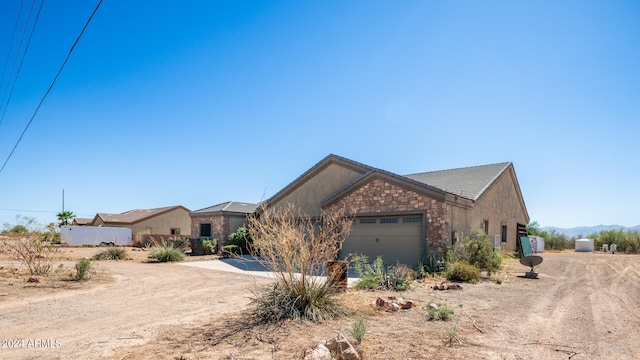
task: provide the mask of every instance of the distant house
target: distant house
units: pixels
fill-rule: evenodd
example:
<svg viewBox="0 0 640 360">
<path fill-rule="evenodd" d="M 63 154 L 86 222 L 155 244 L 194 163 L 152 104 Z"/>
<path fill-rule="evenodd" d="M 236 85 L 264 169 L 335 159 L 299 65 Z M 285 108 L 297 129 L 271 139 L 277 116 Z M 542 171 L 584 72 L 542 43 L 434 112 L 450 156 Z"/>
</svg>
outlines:
<svg viewBox="0 0 640 360">
<path fill-rule="evenodd" d="M 231 201 L 223 203 L 191 212 L 189 215 L 191 219 L 191 233 L 193 237 L 206 238 L 216 238 L 220 247 L 225 245 L 230 234 L 235 232 L 240 227 L 246 226 L 248 215 L 253 214 L 256 210 L 259 204 Z"/>
<path fill-rule="evenodd" d="M 74 218 L 71 225 L 74 226 L 86 226 L 90 225 L 93 219 L 91 218 Z"/>
<path fill-rule="evenodd" d="M 339 256 L 343 258 L 350 254 L 361 253 L 372 259 L 380 255 L 386 263 L 398 262 L 413 265 L 423 256 L 428 253 L 441 256 L 457 241 L 468 235 L 474 228 L 482 230 L 495 241 L 497 246 L 509 251 L 516 250 L 518 236 L 525 232 L 529 217 L 513 166 L 511 162 L 413 174 L 404 176 L 356 162 L 336 155 L 329 155 L 266 201 L 266 207 L 280 207 L 292 203 L 299 207 L 309 216 L 319 218 L 323 210 L 333 207 L 346 207 L 348 214 L 354 217 L 354 223 L 349 237 L 344 242 Z"/>
<path fill-rule="evenodd" d="M 138 209 L 132 210 L 118 214 L 104 213 L 97 213 L 89 225 L 94 226 L 124 227 L 131 229 L 134 238 L 134 242 L 144 243 L 143 237 L 153 235 L 167 238 L 174 236 L 189 237 L 191 234 L 191 221 L 189 215 L 190 210 L 182 206 L 172 206 L 163 208 L 147 209 Z"/>
</svg>

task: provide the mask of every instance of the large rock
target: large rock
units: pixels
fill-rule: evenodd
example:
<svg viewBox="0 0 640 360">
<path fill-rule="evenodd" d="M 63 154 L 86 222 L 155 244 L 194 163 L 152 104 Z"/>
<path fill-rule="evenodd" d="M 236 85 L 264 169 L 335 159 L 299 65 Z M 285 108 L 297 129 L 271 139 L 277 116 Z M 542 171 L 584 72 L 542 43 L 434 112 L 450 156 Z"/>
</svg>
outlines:
<svg viewBox="0 0 640 360">
<path fill-rule="evenodd" d="M 339 337 L 326 343 L 326 346 L 331 352 L 337 360 L 359 360 L 360 358 L 359 354 L 353 346 L 347 339 L 342 336 L 337 336 Z"/>
<path fill-rule="evenodd" d="M 307 349 L 304 356 L 303 360 L 332 360 L 333 358 L 329 349 L 325 346 L 324 342 L 320 342 L 316 347 Z"/>
</svg>

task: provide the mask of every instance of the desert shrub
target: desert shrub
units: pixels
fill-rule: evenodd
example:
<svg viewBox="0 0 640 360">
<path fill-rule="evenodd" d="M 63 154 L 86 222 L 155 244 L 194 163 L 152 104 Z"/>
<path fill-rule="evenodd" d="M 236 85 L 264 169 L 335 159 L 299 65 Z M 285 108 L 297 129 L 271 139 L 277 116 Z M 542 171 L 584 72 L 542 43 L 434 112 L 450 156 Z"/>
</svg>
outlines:
<svg viewBox="0 0 640 360">
<path fill-rule="evenodd" d="M 325 275 L 327 262 L 336 259 L 342 242 L 349 235 L 352 219 L 346 217 L 344 208 L 330 208 L 323 211 L 320 222 L 311 218 L 293 205 L 293 203 L 283 207 L 267 208 L 265 204 L 259 211 L 259 216 L 249 218 L 248 230 L 253 241 L 250 251 L 265 267 L 274 273 L 274 282 L 268 291 L 256 289 L 251 302 L 256 320 L 268 323 L 289 319 L 302 319 L 319 322 L 344 314 L 345 310 L 341 305 L 335 289 Z"/>
<path fill-rule="evenodd" d="M 80 281 L 88 279 L 90 272 L 91 268 L 91 264 L 90 260 L 86 259 L 81 259 L 75 264 L 75 268 L 76 272 L 74 278 L 75 280 Z"/>
<path fill-rule="evenodd" d="M 110 247 L 100 252 L 93 257 L 94 260 L 123 260 L 127 258 L 126 250 L 124 248 L 116 247 Z"/>
<path fill-rule="evenodd" d="M 365 289 L 374 290 L 383 287 L 386 277 L 386 270 L 382 257 L 377 257 L 373 263 L 369 263 L 369 259 L 366 255 L 356 254 L 351 261 L 354 267 L 354 269 L 359 279 L 354 285 L 357 289 Z"/>
<path fill-rule="evenodd" d="M 234 233 L 230 234 L 227 240 L 227 245 L 234 245 L 238 246 L 240 250 L 243 254 L 248 253 L 252 243 L 252 239 L 250 233 L 246 227 L 239 227 Z"/>
<path fill-rule="evenodd" d="M 215 253 L 217 244 L 217 239 L 204 239 L 202 242 L 202 246 L 205 255 L 210 255 Z"/>
<path fill-rule="evenodd" d="M 398 291 L 405 291 L 410 289 L 410 285 L 413 281 L 415 277 L 415 273 L 412 268 L 406 265 L 402 264 L 396 264 L 387 272 L 386 281 L 386 288 L 391 289 Z"/>
<path fill-rule="evenodd" d="M 427 311 L 427 319 L 431 321 L 438 320 L 447 321 L 451 320 L 454 314 L 454 310 L 450 308 L 444 304 L 431 302 L 425 307 Z"/>
<path fill-rule="evenodd" d="M 567 235 L 559 233 L 553 230 L 544 234 L 545 244 L 545 250 L 558 250 L 569 249 L 574 248 L 575 244 L 575 239 L 570 239 Z"/>
<path fill-rule="evenodd" d="M 240 255 L 241 251 L 239 247 L 236 245 L 226 245 L 221 248 L 221 253 L 223 257 L 227 258 L 236 256 Z"/>
<path fill-rule="evenodd" d="M 184 260 L 185 256 L 181 249 L 176 248 L 171 245 L 166 245 L 164 246 L 157 246 L 151 247 L 149 251 L 150 257 L 154 259 L 158 262 L 176 262 Z"/>
<path fill-rule="evenodd" d="M 427 274 L 433 276 L 437 274 L 443 273 L 446 269 L 446 263 L 443 259 L 439 259 L 434 255 L 430 253 L 420 259 L 417 266 L 416 273 L 419 278 L 424 278 Z"/>
<path fill-rule="evenodd" d="M 596 248 L 601 248 L 603 244 L 616 244 L 618 251 L 628 253 L 636 253 L 640 252 L 640 231 L 636 230 L 629 230 L 625 231 L 622 229 L 616 229 L 603 231 L 592 235 L 590 237 L 594 238 L 594 243 Z"/>
<path fill-rule="evenodd" d="M 361 343 L 364 337 L 367 328 L 365 316 L 363 314 L 359 314 L 356 320 L 352 325 L 350 329 L 348 329 L 348 333 L 358 342 L 356 343 Z"/>
<path fill-rule="evenodd" d="M 488 275 L 501 269 L 502 262 L 501 253 L 494 250 L 494 245 L 492 239 L 483 231 L 478 229 L 474 229 L 470 236 L 466 237 L 456 248 L 446 254 L 449 263 L 464 262 L 473 266 L 482 271 L 486 271 Z"/>
<path fill-rule="evenodd" d="M 458 261 L 453 263 L 450 268 L 446 273 L 446 278 L 453 281 L 458 281 L 476 283 L 479 277 L 479 269 L 473 265 L 463 262 Z"/>
<path fill-rule="evenodd" d="M 370 290 L 383 289 L 391 289 L 399 291 L 409 290 L 411 282 L 415 279 L 415 272 L 409 266 L 402 264 L 397 264 L 387 269 L 382 258 L 379 255 L 373 263 L 369 263 L 367 255 L 357 254 L 351 259 L 355 270 L 359 280 L 353 285 L 359 289 L 366 289 Z"/>
<path fill-rule="evenodd" d="M 52 264 L 60 257 L 59 248 L 55 246 L 49 241 L 38 231 L 31 231 L 25 234 L 18 234 L 14 236 L 9 236 L 0 240 L 0 252 L 8 256 L 13 260 L 18 261 L 28 268 L 30 275 L 46 275 L 52 270 Z"/>
</svg>

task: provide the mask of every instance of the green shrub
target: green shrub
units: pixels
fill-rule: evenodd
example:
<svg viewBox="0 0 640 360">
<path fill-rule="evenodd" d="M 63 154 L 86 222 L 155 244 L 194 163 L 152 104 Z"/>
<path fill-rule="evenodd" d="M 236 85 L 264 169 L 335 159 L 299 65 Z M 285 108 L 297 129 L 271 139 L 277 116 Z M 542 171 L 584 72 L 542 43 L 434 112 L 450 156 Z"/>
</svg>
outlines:
<svg viewBox="0 0 640 360">
<path fill-rule="evenodd" d="M 449 270 L 446 274 L 447 279 L 454 281 L 458 281 L 474 283 L 478 280 L 479 276 L 479 272 L 478 268 L 470 264 L 463 262 L 454 262 Z"/>
<path fill-rule="evenodd" d="M 90 260 L 86 259 L 81 259 L 75 264 L 75 268 L 76 272 L 74 278 L 75 280 L 79 281 L 86 280 L 89 276 L 89 275 L 91 268 L 91 264 Z"/>
<path fill-rule="evenodd" d="M 125 260 L 127 257 L 126 251 L 124 248 L 114 247 L 109 247 L 109 248 L 105 250 L 100 252 L 93 257 L 94 260 Z"/>
<path fill-rule="evenodd" d="M 386 281 L 386 288 L 391 289 L 398 291 L 405 291 L 410 289 L 410 285 L 414 279 L 415 272 L 408 266 L 403 264 L 396 264 L 387 272 Z"/>
<path fill-rule="evenodd" d="M 181 249 L 177 249 L 170 245 L 163 246 L 158 246 L 150 248 L 149 253 L 150 253 L 150 257 L 154 259 L 158 262 L 176 262 L 184 260 L 185 256 Z"/>
<path fill-rule="evenodd" d="M 427 309 L 427 319 L 431 321 L 436 320 L 448 321 L 451 320 L 454 314 L 454 310 L 446 306 L 445 304 L 439 303 L 430 302 L 425 308 Z"/>
<path fill-rule="evenodd" d="M 388 271 L 381 256 L 377 257 L 375 261 L 370 264 L 366 255 L 358 254 L 352 258 L 352 262 L 357 275 L 359 279 L 354 285 L 357 289 L 366 289 L 370 290 L 383 289 L 392 289 L 398 291 L 404 291 L 409 289 L 412 282 L 415 277 L 415 272 L 409 266 L 402 264 L 393 265 Z"/>
<path fill-rule="evenodd" d="M 244 227 L 239 227 L 234 233 L 230 234 L 227 240 L 227 245 L 236 245 L 240 250 L 242 254 L 248 253 L 252 243 L 252 239 L 248 229 Z"/>
<path fill-rule="evenodd" d="M 353 257 L 351 261 L 354 267 L 356 273 L 359 279 L 354 285 L 357 289 L 366 289 L 373 290 L 378 289 L 384 286 L 386 275 L 386 270 L 382 258 L 378 257 L 374 262 L 370 264 L 366 255 L 358 254 Z"/>
<path fill-rule="evenodd" d="M 352 326 L 348 331 L 348 332 L 359 344 L 362 341 L 366 332 L 366 327 L 367 329 L 365 317 L 363 314 L 359 314 L 357 319 L 356 320 L 352 325 Z"/>
<path fill-rule="evenodd" d="M 222 256 L 226 258 L 240 255 L 240 248 L 236 245 L 226 245 L 221 248 L 221 250 Z"/>
<path fill-rule="evenodd" d="M 210 255 L 216 253 L 217 239 L 204 239 L 202 242 L 202 246 L 205 255 Z"/>
<path fill-rule="evenodd" d="M 442 259 L 437 259 L 433 254 L 429 254 L 422 258 L 418 263 L 417 270 L 416 272 L 418 277 L 423 278 L 428 274 L 432 276 L 442 273 L 446 270 L 446 262 Z"/>
<path fill-rule="evenodd" d="M 465 238 L 461 243 L 457 245 L 455 249 L 447 253 L 447 262 L 451 264 L 458 262 L 463 262 L 472 265 L 481 271 L 486 271 L 488 275 L 501 269 L 502 261 L 501 252 L 494 250 L 494 245 L 492 239 L 481 230 L 474 229 L 471 235 Z"/>
</svg>

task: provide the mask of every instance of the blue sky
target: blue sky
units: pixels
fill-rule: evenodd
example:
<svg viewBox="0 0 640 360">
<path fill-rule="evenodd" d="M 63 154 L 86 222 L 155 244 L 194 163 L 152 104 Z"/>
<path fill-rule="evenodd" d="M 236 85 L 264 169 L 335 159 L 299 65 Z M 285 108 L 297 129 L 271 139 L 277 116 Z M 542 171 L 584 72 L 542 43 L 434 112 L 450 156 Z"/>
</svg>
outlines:
<svg viewBox="0 0 640 360">
<path fill-rule="evenodd" d="M 0 224 L 14 221 L 16 215 L 35 217 L 43 223 L 54 222 L 65 190 L 65 208 L 84 218 L 99 212 L 117 213 L 133 209 L 181 205 L 194 210 L 230 200 L 257 202 L 272 195 L 330 153 L 401 174 L 513 161 L 531 219 L 545 226 L 638 225 L 639 182 L 640 86 L 640 3 L 632 1 L 322 1 L 198 1 L 160 1 L 151 2 L 107 1 L 102 4 L 20 144 L 0 175 Z M 0 164 L 4 162 L 98 1 L 45 2 L 0 128 Z M 5 93 L 17 45 L 31 2 L 25 2 L 13 51 L 9 52 L 20 1 L 0 2 L 0 66 L 9 58 L 0 94 Z"/>
</svg>

